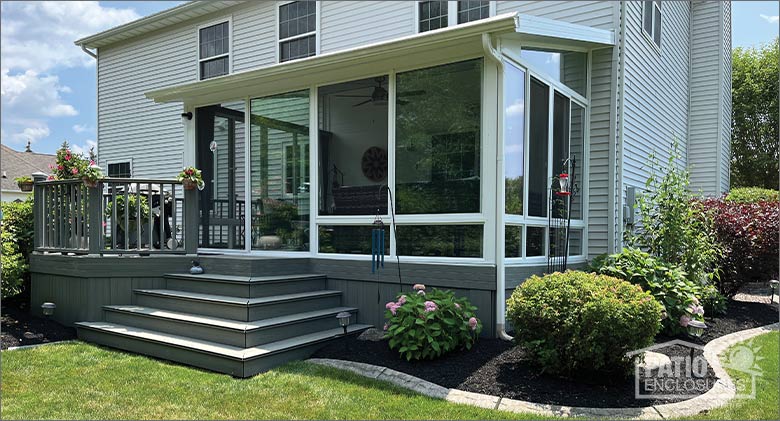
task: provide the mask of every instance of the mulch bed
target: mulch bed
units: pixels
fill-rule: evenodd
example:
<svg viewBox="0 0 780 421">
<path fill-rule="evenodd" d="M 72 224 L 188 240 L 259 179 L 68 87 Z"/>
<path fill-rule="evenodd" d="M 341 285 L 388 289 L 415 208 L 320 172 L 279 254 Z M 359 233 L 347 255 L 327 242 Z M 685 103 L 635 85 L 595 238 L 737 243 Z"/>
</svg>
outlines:
<svg viewBox="0 0 780 421">
<path fill-rule="evenodd" d="M 313 357 L 348 360 L 383 366 L 418 377 L 445 387 L 540 403 L 574 406 L 597 407 L 640 407 L 689 399 L 691 394 L 701 394 L 710 389 L 717 379 L 711 368 L 707 367 L 706 375 L 679 378 L 680 383 L 690 379 L 698 382 L 694 393 L 685 388 L 664 393 L 670 395 L 688 395 L 661 399 L 635 399 L 635 378 L 620 378 L 604 376 L 574 380 L 543 373 L 539 367 L 530 362 L 522 349 L 499 339 L 481 338 L 470 351 L 458 351 L 432 361 L 410 362 L 400 359 L 397 352 L 390 350 L 385 340 L 374 342 L 348 338 L 343 341 L 338 341 L 318 351 Z M 707 319 L 709 329 L 699 342 L 705 343 L 717 337 L 738 331 L 778 322 L 778 312 L 767 304 L 730 301 L 728 314 L 720 317 Z M 690 347 L 670 346 L 655 351 L 672 357 L 686 357 L 691 355 Z M 640 369 L 640 384 L 645 385 L 644 371 Z M 649 373 L 651 381 L 659 375 L 658 370 Z M 661 337 L 656 342 L 661 343 L 675 338 Z M 702 350 L 694 350 L 694 357 L 701 355 Z"/>
<path fill-rule="evenodd" d="M 29 313 L 29 298 L 16 296 L 3 300 L 0 314 L 1 330 L 1 349 L 6 349 L 10 347 L 29 345 L 76 339 L 76 332 L 74 328 L 64 326 L 52 320 L 34 316 Z"/>
</svg>

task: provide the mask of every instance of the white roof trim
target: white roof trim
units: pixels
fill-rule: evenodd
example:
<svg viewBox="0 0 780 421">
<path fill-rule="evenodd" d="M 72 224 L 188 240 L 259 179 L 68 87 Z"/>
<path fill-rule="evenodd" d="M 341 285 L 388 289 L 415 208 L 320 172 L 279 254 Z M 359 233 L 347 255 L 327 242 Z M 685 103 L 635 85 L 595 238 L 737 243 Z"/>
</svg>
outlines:
<svg viewBox="0 0 780 421">
<path fill-rule="evenodd" d="M 292 61 L 274 64 L 259 68 L 239 72 L 201 81 L 197 81 L 148 91 L 144 95 L 158 103 L 181 102 L 198 105 L 227 101 L 253 94 L 246 89 L 251 86 L 284 84 L 285 80 L 308 76 L 315 78 L 340 69 L 354 68 L 358 65 L 385 60 L 406 60 L 411 54 L 426 50 L 432 55 L 455 51 L 466 54 L 476 51 L 482 55 L 481 34 L 487 33 L 517 37 L 527 36 L 532 39 L 548 38 L 575 44 L 586 44 L 593 48 L 613 45 L 614 35 L 612 31 L 565 23 L 553 20 L 522 15 L 515 13 L 508 13 L 439 30 L 425 32 L 394 39 Z"/>
<path fill-rule="evenodd" d="M 91 48 L 103 47 L 114 43 L 183 22 L 221 10 L 242 3 L 239 1 L 191 1 L 127 23 L 75 41 L 76 45 Z"/>
</svg>

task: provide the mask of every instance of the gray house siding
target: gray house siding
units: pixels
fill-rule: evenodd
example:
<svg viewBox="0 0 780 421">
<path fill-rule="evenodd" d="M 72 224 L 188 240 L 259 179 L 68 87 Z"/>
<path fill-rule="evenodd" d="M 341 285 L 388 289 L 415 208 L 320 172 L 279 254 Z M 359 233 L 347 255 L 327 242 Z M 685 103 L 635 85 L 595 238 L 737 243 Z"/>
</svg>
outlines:
<svg viewBox="0 0 780 421">
<path fill-rule="evenodd" d="M 357 46 L 379 42 L 414 34 L 416 30 L 416 24 L 414 20 L 416 3 L 391 1 L 366 1 L 362 2 L 340 1 L 327 1 L 321 3 L 321 52 L 325 53 L 352 48 Z"/>
<path fill-rule="evenodd" d="M 723 87 L 721 98 L 722 107 L 721 110 L 721 151 L 720 155 L 721 161 L 719 166 L 721 175 L 720 182 L 720 193 L 728 192 L 730 185 L 731 133 L 732 97 L 732 80 L 731 76 L 732 68 L 732 55 L 731 2 L 720 2 L 722 8 L 724 17 L 719 26 L 723 32 L 722 47 L 723 66 L 722 68 L 721 79 Z"/>
<path fill-rule="evenodd" d="M 498 14 L 518 11 L 516 12 L 577 24 L 605 29 L 614 29 L 615 25 L 613 12 L 614 4 L 611 2 L 589 1 L 498 1 L 496 8 Z"/>
<path fill-rule="evenodd" d="M 624 188 L 630 186 L 643 187 L 650 172 L 646 164 L 649 155 L 654 154 L 663 162 L 668 159 L 672 140 L 677 137 L 683 154 L 687 143 L 689 86 L 688 81 L 689 57 L 689 31 L 690 5 L 686 2 L 661 2 L 662 14 L 661 45 L 660 50 L 642 30 L 642 2 L 626 2 L 625 70 L 622 112 L 622 181 Z"/>
</svg>

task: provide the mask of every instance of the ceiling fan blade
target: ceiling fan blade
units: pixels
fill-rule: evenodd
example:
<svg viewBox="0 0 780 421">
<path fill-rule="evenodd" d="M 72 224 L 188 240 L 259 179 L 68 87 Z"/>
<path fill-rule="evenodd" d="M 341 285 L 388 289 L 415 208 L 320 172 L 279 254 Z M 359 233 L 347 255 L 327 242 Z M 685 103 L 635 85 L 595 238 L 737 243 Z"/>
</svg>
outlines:
<svg viewBox="0 0 780 421">
<path fill-rule="evenodd" d="M 334 95 L 335 97 L 350 98 L 368 98 L 371 96 L 367 95 Z"/>
<path fill-rule="evenodd" d="M 353 107 L 357 107 L 371 102 L 374 101 L 370 98 L 366 100 L 357 104 L 353 105 Z"/>
</svg>

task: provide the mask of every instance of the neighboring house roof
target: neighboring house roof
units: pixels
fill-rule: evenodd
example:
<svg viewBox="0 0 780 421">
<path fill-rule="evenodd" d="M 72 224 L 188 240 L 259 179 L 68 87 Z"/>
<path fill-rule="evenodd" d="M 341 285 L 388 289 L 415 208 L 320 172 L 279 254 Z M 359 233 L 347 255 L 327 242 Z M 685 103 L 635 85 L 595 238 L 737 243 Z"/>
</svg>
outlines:
<svg viewBox="0 0 780 421">
<path fill-rule="evenodd" d="M 3 191 L 11 190 L 16 192 L 20 190 L 14 178 L 25 176 L 31 176 L 32 173 L 39 172 L 50 173 L 49 165 L 53 165 L 56 159 L 55 155 L 30 152 L 22 152 L 14 150 L 5 145 L 0 145 L 0 170 L 2 173 L 1 187 Z"/>
<path fill-rule="evenodd" d="M 239 4 L 242 1 L 191 1 L 136 20 L 75 41 L 76 45 L 88 48 L 98 48 L 150 32 L 177 24 L 199 17 Z"/>
</svg>

